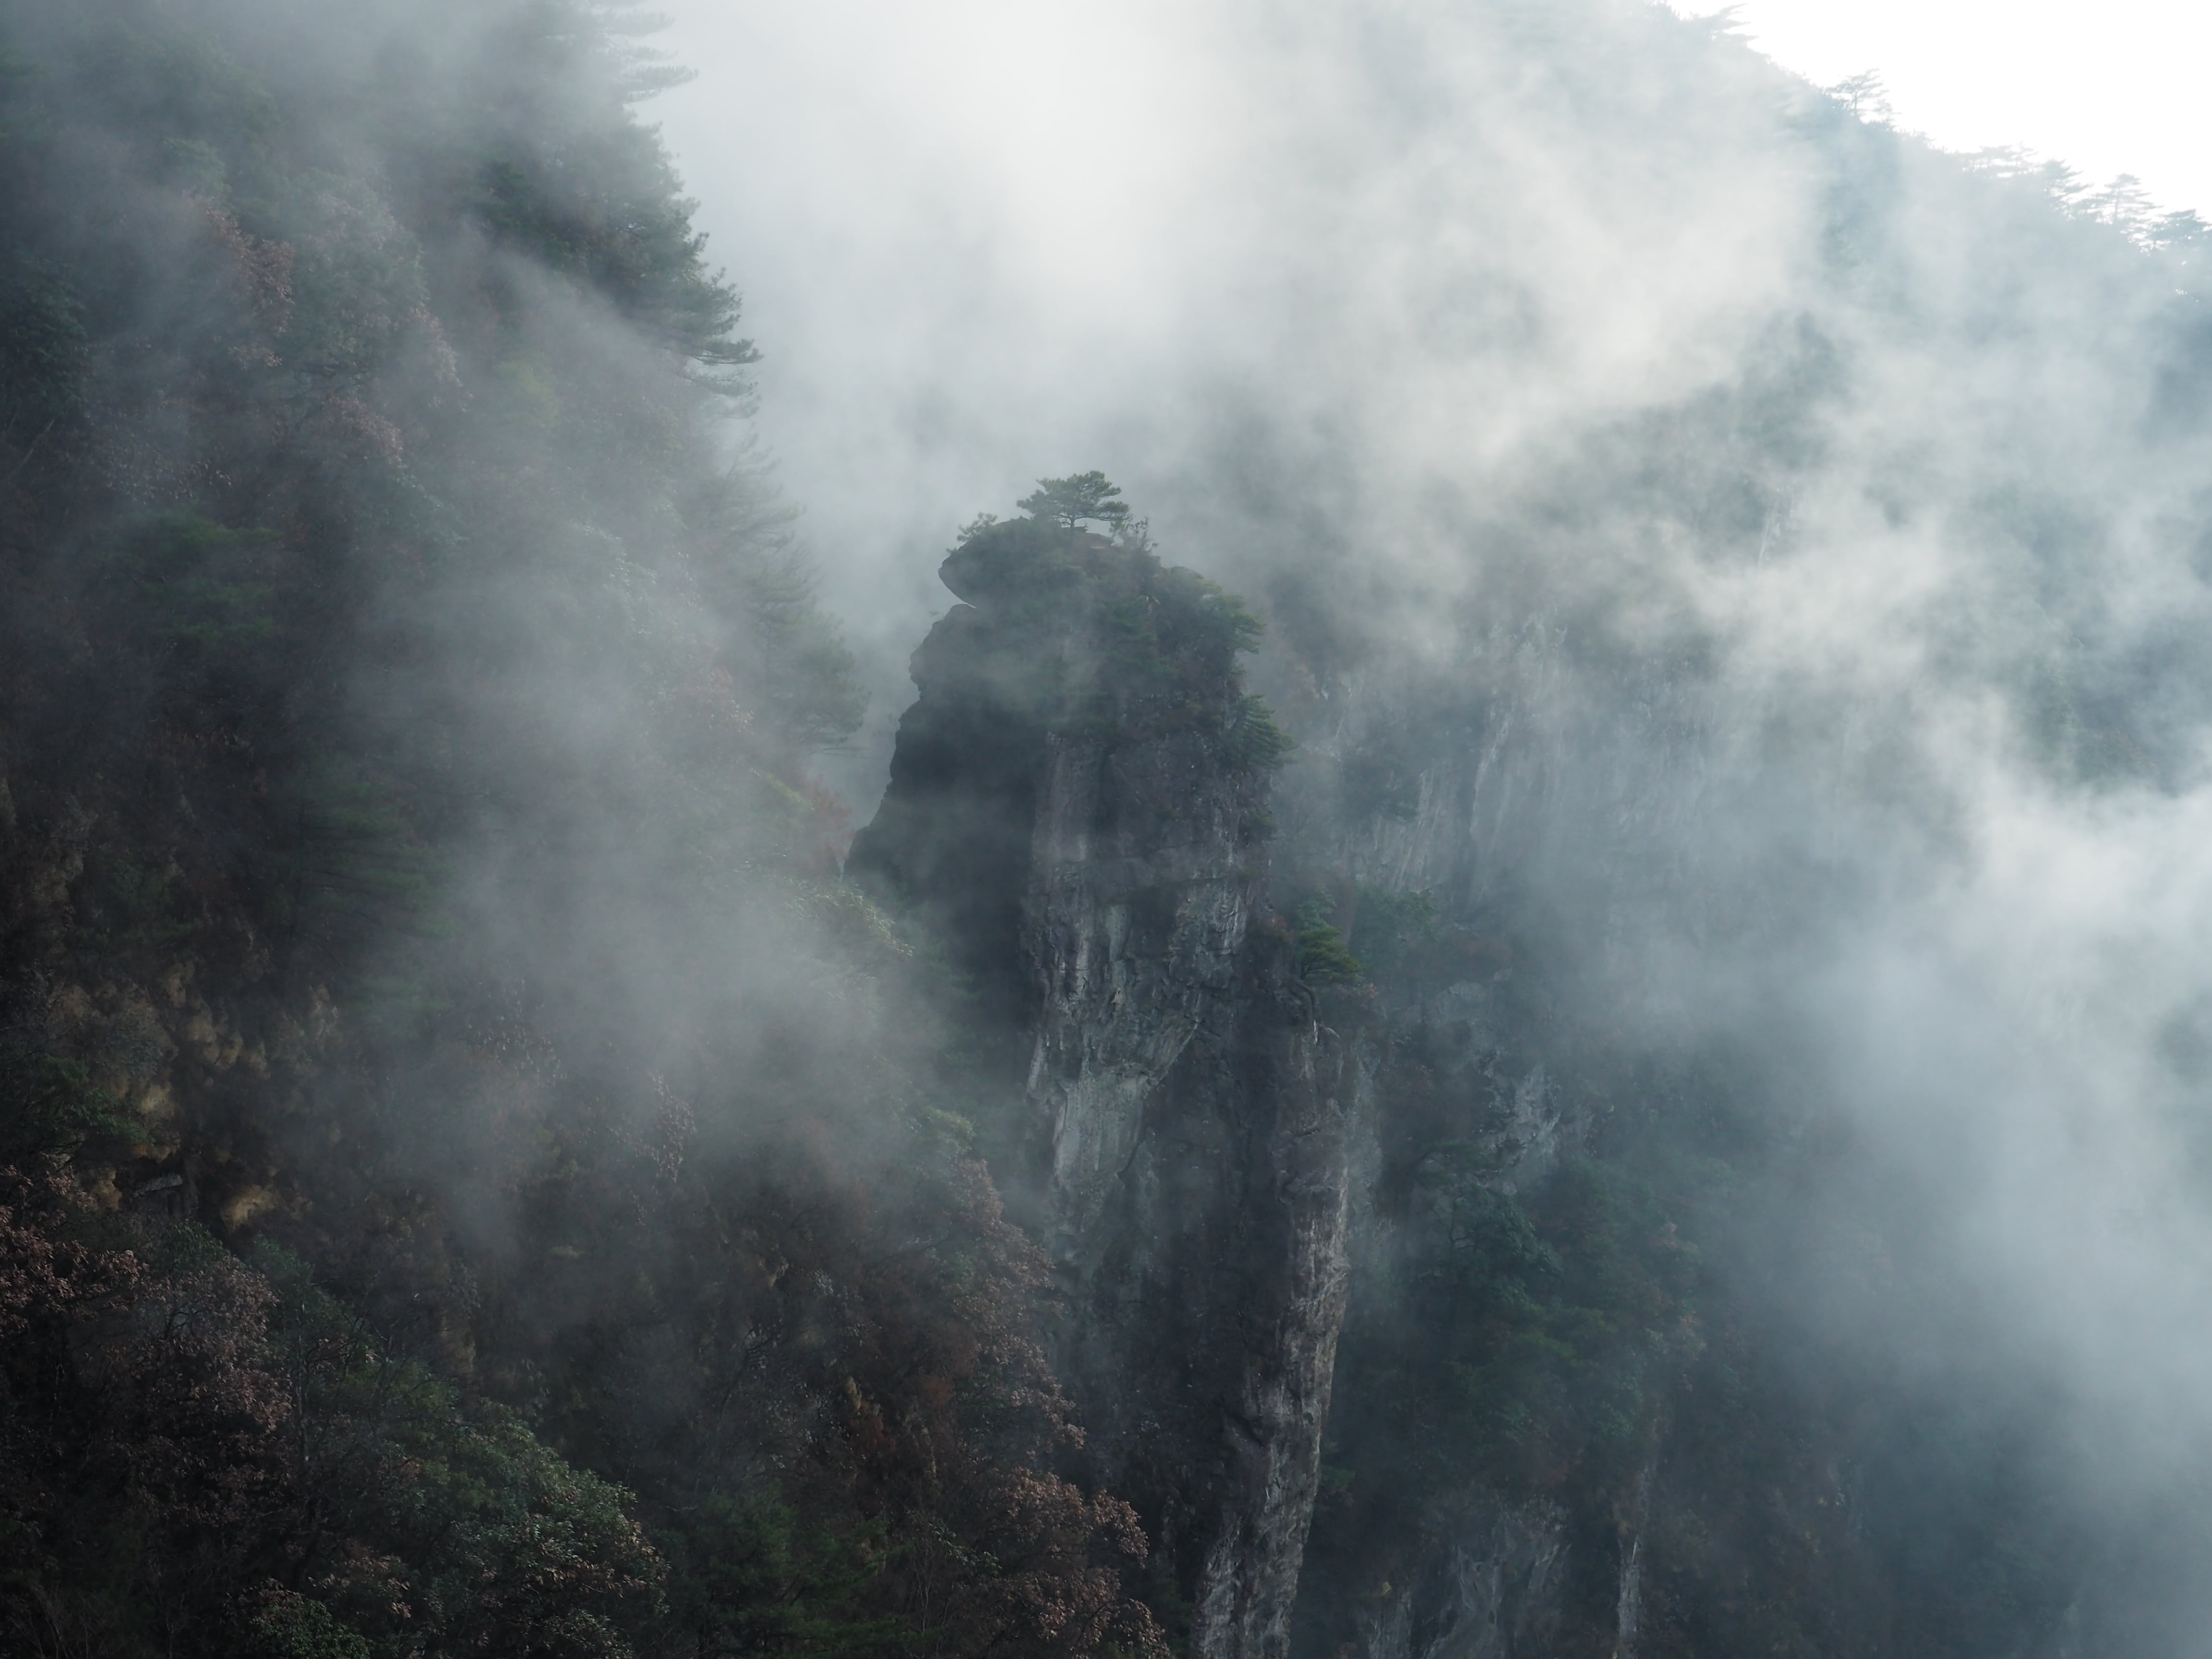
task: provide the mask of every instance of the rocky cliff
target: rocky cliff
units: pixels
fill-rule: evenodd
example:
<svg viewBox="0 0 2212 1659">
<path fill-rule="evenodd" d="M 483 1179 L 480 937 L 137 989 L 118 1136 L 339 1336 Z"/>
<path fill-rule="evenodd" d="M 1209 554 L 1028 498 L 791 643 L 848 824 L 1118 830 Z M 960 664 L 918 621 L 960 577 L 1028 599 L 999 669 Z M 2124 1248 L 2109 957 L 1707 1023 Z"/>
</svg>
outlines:
<svg viewBox="0 0 2212 1659">
<path fill-rule="evenodd" d="M 1360 975 L 1334 1024 L 1362 1084 L 1352 1152 L 1351 1288 L 1292 1645 L 1302 1659 L 1616 1659 L 1758 1651 L 1871 1656 L 1917 1650 L 1937 1630 L 1961 1652 L 2059 1653 L 2097 1591 L 2052 1514 L 2003 1401 L 1965 1408 L 1790 1321 L 1771 1301 L 1787 1229 L 1761 1206 L 1780 1192 L 1800 1206 L 1845 1166 L 1847 1139 L 1804 1092 L 1783 1034 L 1668 1046 L 1648 1035 L 1679 1005 L 1684 981 L 1635 941 L 1687 938 L 1719 959 L 1756 955 L 1755 931 L 1818 886 L 1813 872 L 1757 867 L 1693 833 L 1701 815 L 1754 818 L 1765 781 L 1717 763 L 1711 702 L 1687 669 L 1606 656 L 1561 629 L 1486 635 L 1431 683 L 1404 667 L 1336 680 L 1327 700 L 1297 711 L 1302 763 L 1285 781 L 1274 884 L 1286 903 L 1328 904 Z M 1956 1532 L 1942 1492 L 1956 1480 L 2018 1480 L 2037 1499 Z M 1862 1273 L 1883 1247 L 1872 1229 L 1819 1247 Z M 1938 1471 L 1924 1449 L 1941 1442 L 1958 1461 Z"/>
<path fill-rule="evenodd" d="M 1137 1504 L 1152 1535 L 1158 1601 L 1186 1612 L 1191 1650 L 1209 1656 L 1285 1653 L 1346 1296 L 1350 1091 L 1341 1049 L 1296 973 L 1296 940 L 1266 906 L 1268 776 L 1284 745 L 1262 708 L 1243 694 L 1237 659 L 1258 630 L 1231 595 L 1131 544 L 1033 518 L 978 529 L 945 562 L 944 580 L 965 602 L 937 625 L 914 662 L 920 698 L 902 723 L 887 799 L 854 847 L 850 870 L 927 918 L 987 1012 L 1013 1120 L 1006 1176 L 1049 1249 L 1065 1310 L 1057 1359 L 1085 1408 L 1091 1474 Z"/>
</svg>

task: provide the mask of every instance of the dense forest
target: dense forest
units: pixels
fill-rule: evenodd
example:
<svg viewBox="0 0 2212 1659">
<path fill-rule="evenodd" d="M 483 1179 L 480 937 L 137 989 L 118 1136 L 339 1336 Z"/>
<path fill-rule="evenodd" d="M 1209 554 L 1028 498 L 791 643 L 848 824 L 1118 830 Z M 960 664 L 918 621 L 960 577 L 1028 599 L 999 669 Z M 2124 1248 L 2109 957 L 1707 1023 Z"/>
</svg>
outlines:
<svg viewBox="0 0 2212 1659">
<path fill-rule="evenodd" d="M 2197 647 L 2212 532 L 2199 224 L 2003 158 L 1944 158 L 1890 130 L 1859 88 L 1802 88 L 1718 31 L 1625 0 L 1470 4 L 1492 48 L 1632 149 L 1691 105 L 1722 112 L 1670 143 L 1788 144 L 1803 252 L 1707 368 L 1586 410 L 1504 471 L 1455 472 L 1431 400 L 1335 387 L 1331 364 L 1495 356 L 1556 391 L 1577 374 L 1497 270 L 1458 289 L 1468 315 L 1359 351 L 1357 319 L 1313 337 L 1302 390 L 1213 389 L 1227 441 L 1194 441 L 1143 518 L 1102 471 L 1071 471 L 954 531 L 878 807 L 823 781 L 886 677 L 850 649 L 766 462 L 737 282 L 715 264 L 646 105 L 682 77 L 641 10 L 584 0 L 4 0 L 0 4 L 0 1649 L 62 1659 L 498 1655 L 1396 1659 L 2175 1655 L 2201 1651 L 2212 1443 L 2185 1403 L 2194 1350 L 2141 1335 L 2191 1320 L 2212 999 L 2181 935 L 1982 927 L 2082 866 L 2075 829 L 2191 903 L 2148 847 L 2190 844 L 2212 684 Z M 2045 1096 L 2102 1079 L 2148 1116 L 2051 1115 L 2087 1191 L 2122 1193 L 2119 1245 L 2045 1186 L 2032 1249 L 1993 1200 Z M 2019 887 L 1986 896 L 1967 850 L 2021 846 Z M 2097 1294 L 2112 1260 L 2162 1252 L 2176 1276 Z M 2039 955 L 2082 977 L 2015 990 L 2003 974 Z"/>
</svg>

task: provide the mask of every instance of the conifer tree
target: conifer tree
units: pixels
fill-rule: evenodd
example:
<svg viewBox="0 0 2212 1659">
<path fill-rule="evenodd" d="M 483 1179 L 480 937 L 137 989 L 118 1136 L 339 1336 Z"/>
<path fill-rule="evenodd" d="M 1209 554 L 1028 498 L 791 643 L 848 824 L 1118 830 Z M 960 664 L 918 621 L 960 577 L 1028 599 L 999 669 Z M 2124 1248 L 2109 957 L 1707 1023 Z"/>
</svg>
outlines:
<svg viewBox="0 0 2212 1659">
<path fill-rule="evenodd" d="M 1034 518 L 1056 520 L 1062 526 L 1073 530 L 1087 520 L 1102 523 L 1112 531 L 1124 526 L 1131 510 L 1127 503 L 1115 499 L 1122 493 L 1098 470 L 1058 478 L 1039 478 L 1039 490 L 1017 503 L 1020 510 Z"/>
</svg>

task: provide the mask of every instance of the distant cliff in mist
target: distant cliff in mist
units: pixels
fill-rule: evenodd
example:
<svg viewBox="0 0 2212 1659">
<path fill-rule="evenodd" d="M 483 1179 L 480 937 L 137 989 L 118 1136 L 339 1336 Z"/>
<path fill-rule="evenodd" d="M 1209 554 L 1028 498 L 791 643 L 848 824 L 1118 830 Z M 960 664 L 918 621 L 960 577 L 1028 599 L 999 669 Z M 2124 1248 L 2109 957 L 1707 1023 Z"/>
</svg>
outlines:
<svg viewBox="0 0 2212 1659">
<path fill-rule="evenodd" d="M 2190 1654 L 2208 1481 L 2185 1411 L 2139 1415 L 2131 1441 L 1975 1263 L 1973 1221 L 2023 1261 L 2006 1187 L 2062 1035 L 2191 1135 L 2206 1019 L 2177 986 L 1971 1004 L 1940 968 L 1997 929 L 1967 854 L 2057 821 L 1977 816 L 2003 788 L 2112 840 L 2197 787 L 2202 656 L 2158 619 L 2199 614 L 2205 346 L 2189 222 L 2106 222 L 2032 179 L 1944 161 L 1747 62 L 1724 33 L 1608 5 L 1469 8 L 1506 60 L 1612 74 L 1630 36 L 1723 113 L 1787 125 L 1826 204 L 1801 290 L 1701 384 L 1589 420 L 1478 491 L 1417 443 L 1299 456 L 1334 426 L 1248 422 L 1245 448 L 1194 454 L 1167 549 L 1099 472 L 1066 476 L 957 533 L 880 802 L 860 829 L 817 769 L 861 725 L 865 681 L 747 433 L 756 354 L 639 102 L 674 77 L 627 6 L 21 0 L 0 13 L 0 1647 L 32 1655 L 362 1659 L 447 1655 L 1517 1659 Z M 1920 191 L 1994 231 L 1972 282 L 1924 268 Z M 1889 381 L 2018 419 L 1900 448 Z M 2045 405 L 2007 392 L 2017 338 L 2071 369 Z M 1887 634 L 1864 627 L 1866 589 L 1903 605 L 1929 568 L 1952 584 Z M 2051 1324 L 2136 1343 L 2146 1324 L 2052 1297 Z M 1532 349 L 1480 283 L 1471 303 L 1516 364 Z M 2148 1070 L 2100 1034 L 2141 1002 Z M 2052 921 L 2045 961 L 2121 960 Z"/>
</svg>

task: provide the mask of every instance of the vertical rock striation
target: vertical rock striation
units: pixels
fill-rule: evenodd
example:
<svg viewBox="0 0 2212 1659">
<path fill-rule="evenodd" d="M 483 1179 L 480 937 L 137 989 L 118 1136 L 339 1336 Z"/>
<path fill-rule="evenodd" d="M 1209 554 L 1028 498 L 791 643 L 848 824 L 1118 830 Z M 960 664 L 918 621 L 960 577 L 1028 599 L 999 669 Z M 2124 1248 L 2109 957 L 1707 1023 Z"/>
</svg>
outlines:
<svg viewBox="0 0 2212 1659">
<path fill-rule="evenodd" d="M 1030 519 L 982 529 L 947 559 L 944 580 L 967 602 L 939 623 L 915 660 L 920 698 L 903 720 L 884 808 L 855 843 L 851 869 L 927 916 L 976 990 L 1024 1113 L 1016 1185 L 1050 1252 L 1069 1310 L 1059 1361 L 1085 1411 L 1094 1474 L 1139 1505 L 1151 1528 L 1162 1601 L 1187 1603 L 1191 1650 L 1211 1659 L 1283 1655 L 1311 1506 L 1346 1276 L 1348 1080 L 1337 1039 L 1319 1024 L 1287 930 L 1265 910 L 1267 777 L 1282 745 L 1263 709 L 1243 695 L 1236 658 L 1257 629 L 1231 596 L 1136 547 Z"/>
</svg>

